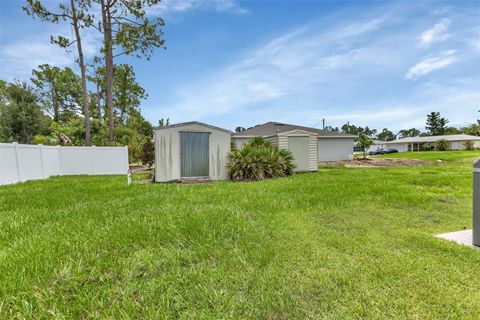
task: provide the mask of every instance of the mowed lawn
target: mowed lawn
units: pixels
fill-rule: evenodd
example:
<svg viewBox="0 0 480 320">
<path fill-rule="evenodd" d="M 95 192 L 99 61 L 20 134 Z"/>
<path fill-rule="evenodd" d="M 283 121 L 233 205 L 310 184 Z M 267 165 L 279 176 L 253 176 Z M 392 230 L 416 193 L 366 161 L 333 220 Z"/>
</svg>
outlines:
<svg viewBox="0 0 480 320">
<path fill-rule="evenodd" d="M 317 173 L 298 174 L 292 177 L 259 182 L 243 183 L 221 182 L 199 185 L 155 184 L 126 186 L 126 177 L 59 177 L 0 188 L 0 318 L 37 319 L 120 318 L 247 319 L 395 319 L 480 319 L 480 251 L 435 238 L 435 234 L 471 228 L 471 164 L 480 152 L 428 152 L 388 156 L 448 160 L 444 164 L 412 167 L 322 169 Z"/>
</svg>

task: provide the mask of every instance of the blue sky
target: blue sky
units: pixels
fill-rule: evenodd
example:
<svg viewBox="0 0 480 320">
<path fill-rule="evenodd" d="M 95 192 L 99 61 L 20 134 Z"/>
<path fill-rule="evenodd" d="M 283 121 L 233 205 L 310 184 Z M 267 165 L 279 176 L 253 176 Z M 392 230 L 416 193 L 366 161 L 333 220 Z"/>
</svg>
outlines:
<svg viewBox="0 0 480 320">
<path fill-rule="evenodd" d="M 150 96 L 142 104 L 142 114 L 155 125 L 160 117 L 168 117 L 174 122 L 196 120 L 231 129 L 239 125 L 246 127 L 269 121 L 278 121 L 318 127 L 323 117 L 329 125 L 340 126 L 348 121 L 354 124 L 381 129 L 385 127 L 395 130 L 414 127 L 423 129 L 426 113 L 439 110 L 455 127 L 475 122 L 480 108 L 480 1 L 404 1 L 400 2 L 328 1 L 302 1 L 166 0 L 148 14 L 163 16 L 166 22 L 165 35 L 167 50 L 157 49 L 150 61 L 124 58 L 118 61 L 134 64 L 138 80 Z M 74 55 L 50 45 L 49 38 L 52 33 L 70 34 L 71 30 L 65 26 L 48 24 L 33 19 L 22 12 L 20 0 L 0 0 L 0 80 L 29 79 L 32 69 L 42 63 L 73 67 Z M 89 59 L 98 52 L 100 35 L 92 31 L 84 33 L 86 54 Z M 59 1 L 48 1 L 52 5 Z"/>
</svg>

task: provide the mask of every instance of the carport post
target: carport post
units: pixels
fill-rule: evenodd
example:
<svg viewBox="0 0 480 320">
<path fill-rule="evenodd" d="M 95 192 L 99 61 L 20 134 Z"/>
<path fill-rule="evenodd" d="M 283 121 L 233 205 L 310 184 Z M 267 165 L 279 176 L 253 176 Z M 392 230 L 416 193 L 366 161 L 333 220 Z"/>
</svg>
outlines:
<svg viewBox="0 0 480 320">
<path fill-rule="evenodd" d="M 474 162 L 473 169 L 473 221 L 472 240 L 472 244 L 476 246 L 480 246 L 480 158 Z"/>
</svg>

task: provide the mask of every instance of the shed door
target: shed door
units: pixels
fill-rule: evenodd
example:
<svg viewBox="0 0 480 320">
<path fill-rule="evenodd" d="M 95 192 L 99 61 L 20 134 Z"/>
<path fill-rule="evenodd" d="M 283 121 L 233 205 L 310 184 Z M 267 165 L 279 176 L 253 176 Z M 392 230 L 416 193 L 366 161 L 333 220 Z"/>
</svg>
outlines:
<svg viewBox="0 0 480 320">
<path fill-rule="evenodd" d="M 288 137 L 289 152 L 292 152 L 293 156 L 295 160 L 296 167 L 295 171 L 309 171 L 309 136 L 302 137 Z"/>
<path fill-rule="evenodd" d="M 181 177 L 209 177 L 209 133 L 197 132 L 181 132 L 180 137 Z"/>
</svg>

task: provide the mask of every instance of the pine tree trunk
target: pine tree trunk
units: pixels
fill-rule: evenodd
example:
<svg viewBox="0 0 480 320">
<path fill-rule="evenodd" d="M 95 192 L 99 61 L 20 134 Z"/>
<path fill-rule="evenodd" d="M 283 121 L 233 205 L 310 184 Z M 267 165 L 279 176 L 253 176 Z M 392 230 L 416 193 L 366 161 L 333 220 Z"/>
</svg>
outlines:
<svg viewBox="0 0 480 320">
<path fill-rule="evenodd" d="M 102 120 L 101 105 L 100 87 L 100 85 L 97 81 L 96 85 L 97 101 L 97 109 L 98 107 L 97 114 L 98 120 L 100 121 Z"/>
<path fill-rule="evenodd" d="M 79 63 L 81 72 L 82 88 L 83 108 L 85 128 L 85 145 L 89 147 L 91 143 L 90 130 L 90 109 L 87 88 L 86 73 L 86 69 L 84 61 L 83 52 L 80 34 L 78 20 L 76 13 L 75 4 L 75 0 L 71 0 L 73 23 L 76 39 L 77 47 L 79 58 Z"/>
<path fill-rule="evenodd" d="M 57 100 L 54 88 L 54 85 L 51 85 L 52 106 L 53 110 L 53 118 L 54 122 L 58 123 L 59 121 L 59 113 L 58 100 Z"/>
<path fill-rule="evenodd" d="M 106 84 L 106 100 L 108 113 L 109 127 L 109 141 L 112 142 L 114 141 L 114 128 L 113 105 L 113 57 L 112 36 L 112 32 L 110 12 L 110 0 L 103 0 L 101 4 L 104 41 L 105 46 L 104 50 L 105 60 Z"/>
</svg>

